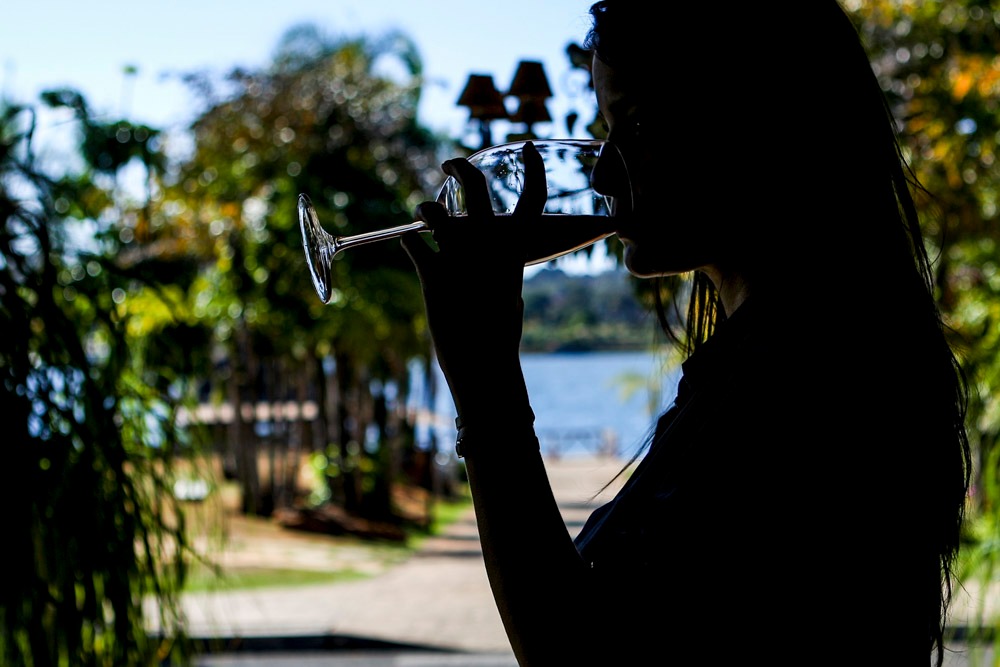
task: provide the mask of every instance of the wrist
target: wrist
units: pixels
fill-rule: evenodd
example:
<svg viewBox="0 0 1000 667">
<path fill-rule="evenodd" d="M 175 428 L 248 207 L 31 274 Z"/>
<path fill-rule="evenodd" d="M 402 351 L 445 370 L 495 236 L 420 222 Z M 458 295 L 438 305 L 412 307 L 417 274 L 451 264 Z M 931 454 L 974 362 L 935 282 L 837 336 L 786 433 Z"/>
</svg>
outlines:
<svg viewBox="0 0 1000 667">
<path fill-rule="evenodd" d="M 467 425 L 478 426 L 504 424 L 534 424 L 534 414 L 530 406 L 530 400 L 523 376 L 519 371 L 516 375 L 482 374 L 475 382 L 471 379 L 462 386 L 449 384 L 458 417 L 455 421 L 462 421 Z M 479 378 L 486 378 L 485 383 Z"/>
<path fill-rule="evenodd" d="M 504 418 L 500 424 L 496 419 L 485 419 L 481 417 L 471 421 L 460 415 L 455 420 L 457 432 L 455 452 L 459 458 L 464 458 L 472 452 L 491 448 L 490 441 L 504 441 L 529 442 L 535 450 L 541 449 L 533 428 L 534 414 L 530 407 L 525 406 L 524 411 L 520 416 L 510 419 Z"/>
</svg>

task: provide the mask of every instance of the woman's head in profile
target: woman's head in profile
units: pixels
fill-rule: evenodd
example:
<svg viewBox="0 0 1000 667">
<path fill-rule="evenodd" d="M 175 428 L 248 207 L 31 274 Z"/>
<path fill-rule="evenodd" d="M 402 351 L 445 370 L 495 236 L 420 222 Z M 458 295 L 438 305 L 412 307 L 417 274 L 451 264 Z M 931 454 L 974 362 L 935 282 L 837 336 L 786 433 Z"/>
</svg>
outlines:
<svg viewBox="0 0 1000 667">
<path fill-rule="evenodd" d="M 725 20 L 705 21 L 704 10 L 671 8 L 669 35 L 653 33 L 662 24 L 643 3 L 602 2 L 594 8 L 595 26 L 585 45 L 596 53 L 595 68 L 607 66 L 638 109 L 642 138 L 631 147 L 628 130 L 612 131 L 611 140 L 621 142 L 635 190 L 637 224 L 667 226 L 650 237 L 663 253 L 675 254 L 685 250 L 677 245 L 693 235 L 711 243 L 715 261 L 736 262 L 753 280 L 755 291 L 832 288 L 847 278 L 845 268 L 868 264 L 876 274 L 896 259 L 911 263 L 909 227 L 899 221 L 897 196 L 908 180 L 895 143 L 894 128 L 868 57 L 847 14 L 832 0 L 797 4 L 791 18 L 786 9 L 730 2 Z M 699 41 L 671 42 L 671 34 L 702 34 Z M 689 227 L 682 233 L 669 227 Z"/>
</svg>

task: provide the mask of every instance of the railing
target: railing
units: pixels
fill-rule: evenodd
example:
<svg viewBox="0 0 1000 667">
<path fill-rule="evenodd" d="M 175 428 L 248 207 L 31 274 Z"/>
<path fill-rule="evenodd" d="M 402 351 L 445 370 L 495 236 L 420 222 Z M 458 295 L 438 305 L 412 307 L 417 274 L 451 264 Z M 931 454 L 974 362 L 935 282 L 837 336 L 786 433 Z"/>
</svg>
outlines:
<svg viewBox="0 0 1000 667">
<path fill-rule="evenodd" d="M 293 401 L 271 402 L 243 403 L 238 407 L 243 422 L 296 421 L 300 420 L 309 421 L 316 419 L 319 413 L 317 404 L 312 401 L 299 402 Z M 183 410 L 180 415 L 181 420 L 189 423 L 212 424 L 231 424 L 235 419 L 236 411 L 233 405 L 227 402 L 216 405 L 202 402 L 192 411 Z"/>
<path fill-rule="evenodd" d="M 581 450 L 592 455 L 616 457 L 620 454 L 617 434 L 613 429 L 596 427 L 563 428 L 535 428 L 543 454 L 553 458 L 559 458 L 575 450 Z M 318 405 L 312 401 L 299 401 L 242 403 L 239 410 L 242 421 L 249 423 L 274 422 L 314 421 L 318 415 Z M 237 410 L 229 403 L 215 404 L 201 403 L 194 410 L 182 412 L 181 418 L 187 422 L 209 425 L 225 425 L 233 423 Z M 408 417 L 413 423 L 435 429 L 454 429 L 453 419 L 423 409 L 411 411 Z"/>
<path fill-rule="evenodd" d="M 615 457 L 619 456 L 619 444 L 617 435 L 612 429 L 592 427 L 588 428 L 565 428 L 561 429 L 549 428 L 535 429 L 543 453 L 552 458 L 560 458 L 568 452 L 575 449 L 581 449 L 588 453 L 600 456 Z"/>
</svg>

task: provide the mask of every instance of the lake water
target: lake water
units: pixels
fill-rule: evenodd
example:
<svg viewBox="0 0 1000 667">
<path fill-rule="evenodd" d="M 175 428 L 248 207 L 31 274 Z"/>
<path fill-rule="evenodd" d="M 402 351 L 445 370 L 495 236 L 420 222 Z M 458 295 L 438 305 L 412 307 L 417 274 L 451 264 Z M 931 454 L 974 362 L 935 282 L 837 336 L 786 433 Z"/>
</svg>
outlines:
<svg viewBox="0 0 1000 667">
<path fill-rule="evenodd" d="M 649 352 L 588 352 L 584 353 L 522 354 L 522 366 L 536 419 L 535 426 L 544 453 L 568 456 L 591 454 L 603 443 L 612 442 L 618 456 L 628 456 L 642 443 L 656 418 L 673 399 L 680 370 L 668 365 L 662 355 Z M 440 443 L 454 442 L 454 406 L 443 377 L 438 369 L 438 386 L 436 410 L 439 416 L 437 434 Z"/>
</svg>

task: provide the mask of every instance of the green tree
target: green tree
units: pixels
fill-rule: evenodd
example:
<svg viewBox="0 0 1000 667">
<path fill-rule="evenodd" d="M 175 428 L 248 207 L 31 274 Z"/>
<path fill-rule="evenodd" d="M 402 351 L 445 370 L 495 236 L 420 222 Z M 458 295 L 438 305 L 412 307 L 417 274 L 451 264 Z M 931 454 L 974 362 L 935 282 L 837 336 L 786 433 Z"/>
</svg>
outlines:
<svg viewBox="0 0 1000 667">
<path fill-rule="evenodd" d="M 951 326 L 973 389 L 969 426 L 977 461 L 966 552 L 969 569 L 963 576 L 967 578 L 978 572 L 989 578 L 1000 559 L 1000 440 L 1000 274 L 998 258 L 1000 235 L 1000 165 L 997 161 L 1000 136 L 1000 35 L 997 4 L 980 0 L 950 0 L 931 3 L 897 0 L 849 3 L 861 32 L 874 55 L 874 67 L 901 124 L 901 138 L 917 179 L 927 188 L 925 202 L 934 213 L 925 218 L 927 241 L 934 250 L 939 300 Z"/>
<path fill-rule="evenodd" d="M 997 403 L 997 345 L 1000 286 L 997 279 L 998 204 L 1000 168 L 996 161 L 1000 127 L 1000 33 L 993 3 L 970 0 L 925 3 L 897 0 L 849 3 L 861 32 L 873 55 L 875 69 L 900 122 L 904 148 L 917 178 L 927 190 L 924 201 L 933 213 L 925 217 L 926 240 L 935 251 L 939 300 L 957 334 L 956 344 L 963 350 L 965 365 L 975 383 L 973 428 L 981 456 L 995 448 L 1000 421 Z M 998 500 L 980 497 L 976 501 L 990 504 Z"/>
<path fill-rule="evenodd" d="M 344 235 L 406 223 L 414 207 L 432 193 L 440 180 L 437 157 L 442 141 L 417 124 L 421 65 L 413 44 L 396 32 L 377 38 L 329 38 L 310 25 L 289 29 L 269 67 L 260 71 L 235 70 L 226 77 L 224 88 L 199 75 L 188 78 L 211 102 L 193 124 L 194 151 L 165 181 L 160 213 L 167 234 L 200 238 L 204 269 L 191 294 L 193 312 L 210 328 L 227 361 L 226 399 L 235 404 L 254 402 L 262 368 L 278 359 L 284 373 L 305 378 L 298 386 L 318 388 L 332 494 L 351 511 L 387 513 L 388 487 L 398 470 L 402 413 L 380 409 L 381 394 L 371 389 L 391 381 L 405 391 L 410 358 L 430 359 L 417 280 L 407 257 L 396 243 L 354 249 L 344 254 L 334 265 L 335 295 L 326 307 L 317 298 L 306 269 L 296 211 L 299 192 L 309 193 L 326 228 Z M 276 500 L 262 491 L 276 486 L 256 479 L 257 453 L 241 431 L 249 426 L 237 418 L 233 437 L 246 512 L 267 514 Z M 373 425 L 381 435 L 375 446 L 366 448 Z"/>
<path fill-rule="evenodd" d="M 134 160 L 154 171 L 153 130 L 123 122 L 94 122 L 82 97 L 70 90 L 45 95 L 47 104 L 73 108 L 80 123 L 79 150 L 83 165 L 79 172 L 46 173 L 37 166 L 32 147 L 36 108 L 10 105 L 0 106 L 0 403 L 4 406 L 8 468 L 0 502 L 8 514 L 4 547 L 9 575 L 0 589 L 0 662 L 15 665 L 153 665 L 168 657 L 183 659 L 189 652 L 179 624 L 177 593 L 184 579 L 187 548 L 182 514 L 172 494 L 173 458 L 184 437 L 176 428 L 177 397 L 160 383 L 149 383 L 149 360 L 129 332 L 134 320 L 124 303 L 135 281 L 144 281 L 144 266 L 121 267 L 107 242 L 108 220 L 118 212 L 115 174 Z M 148 637 L 145 598 L 156 600 L 163 637 Z"/>
</svg>

